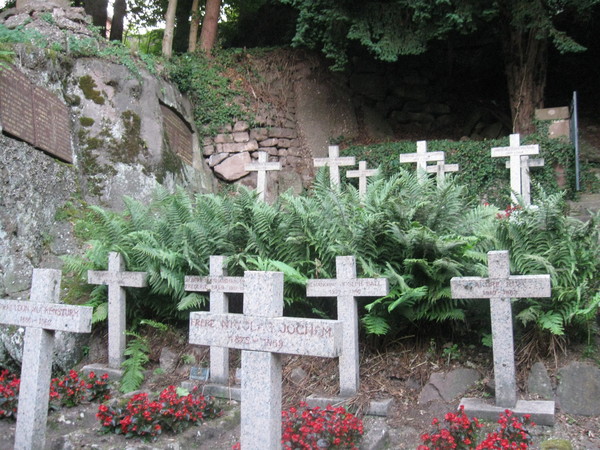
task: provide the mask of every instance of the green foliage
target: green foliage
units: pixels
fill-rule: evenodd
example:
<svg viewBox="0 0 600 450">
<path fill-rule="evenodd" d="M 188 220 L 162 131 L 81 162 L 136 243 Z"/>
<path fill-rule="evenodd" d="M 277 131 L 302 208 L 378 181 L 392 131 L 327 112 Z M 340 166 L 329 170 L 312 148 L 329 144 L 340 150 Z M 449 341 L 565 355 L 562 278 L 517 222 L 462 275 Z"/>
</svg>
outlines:
<svg viewBox="0 0 600 450">
<path fill-rule="evenodd" d="M 147 338 L 143 337 L 138 334 L 131 332 L 125 334 L 131 338 L 128 343 L 124 353 L 126 360 L 122 363 L 123 373 L 121 380 L 120 388 L 121 392 L 126 393 L 131 392 L 139 388 L 144 379 L 144 366 L 148 363 L 150 348 Z"/>
</svg>

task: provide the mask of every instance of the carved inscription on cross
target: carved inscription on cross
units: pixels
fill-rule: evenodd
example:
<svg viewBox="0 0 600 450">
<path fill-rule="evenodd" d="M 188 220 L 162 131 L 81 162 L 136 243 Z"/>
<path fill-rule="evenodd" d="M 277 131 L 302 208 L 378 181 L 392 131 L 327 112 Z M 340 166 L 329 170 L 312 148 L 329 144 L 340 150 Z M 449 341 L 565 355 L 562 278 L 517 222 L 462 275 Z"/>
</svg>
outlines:
<svg viewBox="0 0 600 450">
<path fill-rule="evenodd" d="M 24 341 L 18 409 L 14 449 L 44 449 L 50 387 L 52 362 L 55 331 L 64 331 L 80 333 L 87 333 L 91 332 L 92 307 L 59 304 L 61 271 L 52 269 L 34 269 L 32 279 L 30 301 L 0 300 L 0 324 L 14 325 L 26 328 Z"/>
<path fill-rule="evenodd" d="M 225 257 L 213 255 L 210 258 L 210 273 L 209 277 L 185 276 L 185 290 L 196 292 L 209 292 L 209 302 L 210 312 L 216 314 L 225 314 L 229 312 L 229 300 L 226 294 L 233 293 L 244 293 L 244 277 L 228 277 L 226 271 Z M 227 384 L 229 373 L 229 361 L 228 348 L 224 347 L 210 346 L 210 378 L 212 382 L 220 384 Z"/>
<path fill-rule="evenodd" d="M 367 169 L 367 165 L 366 161 L 359 161 L 359 170 L 348 170 L 345 175 L 349 178 L 359 178 L 359 192 L 360 198 L 364 200 L 367 190 L 367 177 L 376 175 L 379 171 L 376 169 Z"/>
<path fill-rule="evenodd" d="M 330 183 L 331 187 L 338 186 L 340 185 L 340 174 L 339 167 L 344 166 L 350 166 L 355 165 L 355 157 L 339 157 L 339 146 L 329 146 L 328 153 L 328 158 L 313 158 L 314 162 L 314 167 L 329 167 L 330 179 Z"/>
<path fill-rule="evenodd" d="M 267 171 L 277 171 L 281 170 L 281 163 L 277 162 L 268 162 L 268 153 L 264 151 L 258 151 L 258 162 L 250 163 L 245 166 L 245 171 L 257 171 L 257 185 L 256 189 L 261 200 L 265 202 L 266 190 Z"/>
<path fill-rule="evenodd" d="M 126 293 L 124 287 L 147 287 L 146 272 L 125 272 L 124 262 L 121 254 L 112 251 L 109 255 L 108 271 L 88 271 L 88 284 L 108 285 L 108 364 L 110 368 L 119 369 L 124 359 L 124 354 L 126 342 L 125 329 L 126 331 Z"/>
<path fill-rule="evenodd" d="M 508 251 L 489 251 L 488 256 L 488 268 L 489 278 L 473 277 L 455 277 L 451 279 L 451 292 L 452 298 L 490 299 L 496 401 L 496 405 L 507 408 L 513 408 L 516 403 L 516 386 L 514 348 L 511 303 L 511 298 L 529 298 L 550 297 L 551 293 L 550 275 L 532 275 L 520 276 L 510 275 Z"/>
<path fill-rule="evenodd" d="M 530 155 L 535 155 L 539 154 L 539 145 L 520 145 L 520 134 L 511 134 L 509 137 L 509 147 L 495 147 L 491 149 L 491 157 L 509 157 L 511 196 L 513 204 L 518 203 L 515 193 L 519 195 L 523 195 L 522 183 L 523 175 L 523 165 L 528 172 L 527 161 L 523 159 Z"/>
<path fill-rule="evenodd" d="M 336 357 L 341 353 L 342 322 L 314 319 L 283 317 L 283 274 L 279 272 L 257 272 L 247 271 L 244 276 L 244 297 L 243 314 L 215 314 L 211 312 L 193 312 L 190 316 L 190 344 L 242 349 L 241 446 L 246 449 L 279 449 L 281 445 L 281 414 L 282 380 L 281 353 L 329 357 Z"/>
<path fill-rule="evenodd" d="M 337 256 L 336 261 L 336 271 L 337 279 L 320 279 L 308 280 L 306 293 L 307 297 L 337 297 L 337 318 L 344 324 L 344 343 L 343 352 L 339 360 L 340 394 L 344 396 L 352 396 L 358 392 L 359 382 L 358 315 L 357 297 L 378 297 L 387 295 L 389 291 L 387 278 L 356 278 L 356 262 L 354 256 Z"/>
<path fill-rule="evenodd" d="M 417 166 L 417 177 L 420 183 L 424 181 L 427 173 L 427 162 L 434 161 L 444 161 L 444 152 L 440 151 L 434 152 L 427 152 L 427 145 L 426 141 L 417 141 L 417 153 L 400 154 L 400 163 L 409 163 L 416 162 Z"/>
</svg>

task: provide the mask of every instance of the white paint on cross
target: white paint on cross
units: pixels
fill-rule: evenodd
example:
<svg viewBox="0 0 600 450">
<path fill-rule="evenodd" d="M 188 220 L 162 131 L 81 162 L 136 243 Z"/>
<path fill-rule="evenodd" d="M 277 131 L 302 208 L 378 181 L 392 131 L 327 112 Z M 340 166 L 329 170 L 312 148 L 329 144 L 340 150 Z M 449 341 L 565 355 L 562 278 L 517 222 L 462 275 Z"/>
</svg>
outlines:
<svg viewBox="0 0 600 450">
<path fill-rule="evenodd" d="M 510 275 L 510 268 L 508 251 L 489 251 L 488 256 L 488 268 L 489 278 L 473 277 L 455 277 L 451 279 L 451 292 L 452 298 L 465 298 L 476 299 L 489 298 L 490 302 L 493 348 L 496 405 L 505 408 L 513 408 L 517 402 L 516 395 L 516 384 L 511 302 L 511 298 L 531 298 L 550 297 L 551 293 L 551 283 L 549 275 L 532 275 L 520 276 Z"/>
<path fill-rule="evenodd" d="M 124 354 L 126 343 L 126 293 L 124 287 L 135 287 L 139 288 L 147 286 L 146 276 L 146 272 L 124 272 L 125 267 L 122 255 L 117 252 L 109 252 L 108 271 L 88 271 L 88 284 L 108 285 L 108 366 L 113 369 L 119 369 L 124 359 Z"/>
<path fill-rule="evenodd" d="M 544 167 L 545 161 L 543 158 L 533 159 L 528 156 L 521 156 L 521 196 L 525 205 L 531 205 L 531 192 L 530 167 Z M 505 166 L 506 168 L 510 168 L 510 161 L 506 161 Z"/>
<path fill-rule="evenodd" d="M 349 178 L 359 178 L 359 195 L 362 201 L 366 197 L 367 187 L 367 177 L 376 175 L 378 173 L 378 169 L 367 169 L 367 165 L 366 161 L 359 161 L 359 170 L 348 170 L 345 175 Z"/>
<path fill-rule="evenodd" d="M 335 357 L 340 354 L 342 342 L 342 323 L 338 321 L 283 317 L 283 274 L 279 272 L 260 272 L 246 271 L 244 277 L 244 314 L 214 314 L 210 312 L 193 312 L 190 316 L 190 343 L 198 345 L 215 345 L 242 350 L 241 445 L 242 449 L 279 449 L 281 445 L 281 418 L 282 374 L 281 353 L 329 357 Z"/>
<path fill-rule="evenodd" d="M 267 171 L 277 171 L 281 170 L 281 162 L 268 162 L 268 153 L 264 151 L 258 151 L 258 161 L 245 165 L 245 171 L 257 171 L 257 185 L 256 190 L 261 200 L 265 202 L 267 187 Z"/>
<path fill-rule="evenodd" d="M 344 166 L 351 166 L 355 165 L 355 157 L 339 157 L 339 146 L 329 146 L 328 153 L 328 158 L 313 158 L 314 162 L 314 167 L 329 167 L 330 179 L 330 183 L 331 187 L 338 186 L 340 185 L 340 174 L 339 167 Z"/>
<path fill-rule="evenodd" d="M 91 332 L 92 307 L 59 304 L 61 271 L 52 269 L 34 269 L 32 279 L 30 301 L 0 300 L 0 324 L 21 326 L 26 328 L 24 342 L 14 449 L 44 449 L 49 397 L 55 331 L 64 331 L 80 333 L 87 333 Z"/>
<path fill-rule="evenodd" d="M 520 134 L 511 134 L 509 137 L 509 147 L 495 147 L 491 149 L 491 157 L 509 157 L 511 196 L 513 204 L 519 203 L 516 195 L 523 196 L 522 181 L 522 169 L 524 165 L 527 170 L 527 162 L 523 160 L 523 157 L 539 154 L 539 145 L 520 145 Z"/>
<path fill-rule="evenodd" d="M 212 255 L 210 258 L 210 273 L 209 277 L 185 276 L 185 290 L 195 292 L 209 292 L 209 304 L 210 312 L 214 314 L 225 314 L 229 312 L 229 301 L 227 294 L 244 292 L 244 277 L 228 277 L 226 271 L 225 256 L 218 255 Z M 225 385 L 228 381 L 229 375 L 229 359 L 228 348 L 215 346 L 211 346 L 209 350 L 210 352 L 210 378 L 212 382 Z"/>
<path fill-rule="evenodd" d="M 359 387 L 359 381 L 358 314 L 357 297 L 378 297 L 387 295 L 389 291 L 387 278 L 356 278 L 356 262 L 354 256 L 337 256 L 336 261 L 336 271 L 337 279 L 320 279 L 308 280 L 306 292 L 307 297 L 337 297 L 337 317 L 344 325 L 344 346 L 339 362 L 340 392 L 341 396 L 351 396 L 357 394 Z"/>
<path fill-rule="evenodd" d="M 417 166 L 417 177 L 420 183 L 424 182 L 427 172 L 427 162 L 436 161 L 444 161 L 444 152 L 440 151 L 432 152 L 427 152 L 427 145 L 426 141 L 417 141 L 417 153 L 400 154 L 400 163 L 411 163 L 416 162 Z"/>
<path fill-rule="evenodd" d="M 445 179 L 445 173 L 451 172 L 455 172 L 459 171 L 459 164 L 445 164 L 445 158 L 441 159 L 443 160 L 437 161 L 435 165 L 426 166 L 426 171 L 429 173 L 436 173 L 436 178 L 438 185 L 443 183 Z"/>
</svg>

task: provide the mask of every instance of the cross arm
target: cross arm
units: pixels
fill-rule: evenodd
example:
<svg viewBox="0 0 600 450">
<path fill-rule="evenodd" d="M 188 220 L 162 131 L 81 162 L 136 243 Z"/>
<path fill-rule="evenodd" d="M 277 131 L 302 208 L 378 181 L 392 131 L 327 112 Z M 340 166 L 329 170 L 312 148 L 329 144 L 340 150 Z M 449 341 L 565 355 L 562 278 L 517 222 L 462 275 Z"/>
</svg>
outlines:
<svg viewBox="0 0 600 450">
<path fill-rule="evenodd" d="M 470 277 L 455 277 L 451 279 L 451 292 L 452 298 L 531 298 L 551 297 L 551 282 L 550 275 L 524 275 L 522 276 L 514 275 L 504 279 L 500 278 L 496 279 L 492 278 Z"/>
<path fill-rule="evenodd" d="M 89 333 L 91 330 L 91 326 L 93 307 L 69 305 L 56 303 L 41 303 L 28 301 L 8 300 L 0 300 L 0 323 L 10 325 L 25 327 L 41 328 L 49 330 L 83 333 Z"/>
<path fill-rule="evenodd" d="M 315 279 L 307 281 L 306 295 L 310 297 L 334 297 L 343 296 L 366 297 L 384 296 L 389 293 L 388 278 L 358 278 L 356 279 Z"/>
</svg>

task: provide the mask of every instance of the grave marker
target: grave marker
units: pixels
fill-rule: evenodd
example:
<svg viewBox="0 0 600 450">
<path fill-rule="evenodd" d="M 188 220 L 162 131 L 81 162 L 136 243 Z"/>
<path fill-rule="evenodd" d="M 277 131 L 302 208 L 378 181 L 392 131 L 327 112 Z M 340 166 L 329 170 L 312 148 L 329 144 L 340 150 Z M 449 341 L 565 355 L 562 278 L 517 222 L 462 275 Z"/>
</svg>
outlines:
<svg viewBox="0 0 600 450">
<path fill-rule="evenodd" d="M 114 252 L 109 252 L 109 258 L 108 271 L 88 271 L 88 284 L 108 285 L 108 366 L 112 369 L 120 369 L 122 363 L 124 359 L 124 354 L 126 342 L 126 293 L 124 287 L 147 287 L 146 272 L 124 272 L 125 268 L 123 258 L 120 253 Z"/>
<path fill-rule="evenodd" d="M 434 152 L 427 152 L 427 145 L 426 141 L 417 141 L 417 153 L 400 154 L 400 163 L 409 163 L 416 162 L 417 166 L 417 176 L 420 183 L 422 183 L 425 179 L 427 171 L 427 162 L 434 161 L 444 161 L 444 152 L 440 151 Z"/>
<path fill-rule="evenodd" d="M 210 312 L 216 314 L 225 314 L 229 312 L 229 302 L 226 294 L 233 293 L 244 293 L 244 277 L 227 277 L 226 271 L 225 256 L 220 256 L 212 255 L 210 258 L 210 273 L 209 277 L 185 276 L 185 290 L 195 292 L 209 292 L 209 302 Z M 209 350 L 210 352 L 210 370 L 209 374 L 211 381 L 220 384 L 227 384 L 229 376 L 229 357 L 227 348 L 221 347 L 211 346 Z"/>
<path fill-rule="evenodd" d="M 160 102 L 160 108 L 163 115 L 163 125 L 169 144 L 171 151 L 179 156 L 186 164 L 193 165 L 193 144 L 194 134 L 190 126 L 176 110 Z"/>
<path fill-rule="evenodd" d="M 511 134 L 509 137 L 509 147 L 495 147 L 491 149 L 491 157 L 510 157 L 509 164 L 510 168 L 511 196 L 513 204 L 517 204 L 518 202 L 515 193 L 519 195 L 523 195 L 522 182 L 522 170 L 524 164 L 527 168 L 527 163 L 523 161 L 522 157 L 526 156 L 539 154 L 539 145 L 520 145 L 520 134 Z"/>
<path fill-rule="evenodd" d="M 258 151 L 258 162 L 250 163 L 245 166 L 244 170 L 249 171 L 257 171 L 257 185 L 256 189 L 261 200 L 265 202 L 266 190 L 267 171 L 277 171 L 281 170 L 281 163 L 277 162 L 268 162 L 268 153 L 264 151 Z"/>
<path fill-rule="evenodd" d="M 355 165 L 355 157 L 339 157 L 339 146 L 329 146 L 327 158 L 313 158 L 314 162 L 314 167 L 329 167 L 330 173 L 330 183 L 331 187 L 338 186 L 340 185 L 340 176 L 339 167 L 344 166 L 350 166 Z"/>
<path fill-rule="evenodd" d="M 459 164 L 446 164 L 444 159 L 439 161 L 434 165 L 430 166 L 426 166 L 426 171 L 429 173 L 435 173 L 437 182 L 438 185 L 444 182 L 445 177 L 445 173 L 450 172 L 455 172 L 459 171 Z"/>
<path fill-rule="evenodd" d="M 543 167 L 545 162 L 543 158 L 536 159 L 532 159 L 528 156 L 521 156 L 521 181 L 522 191 L 521 196 L 526 206 L 531 204 L 531 190 L 530 173 L 529 168 L 534 167 Z M 506 161 L 505 166 L 506 168 L 510 168 L 510 161 Z"/>
<path fill-rule="evenodd" d="M 554 402 L 517 402 L 517 394 L 514 353 L 514 344 L 512 323 L 511 298 L 544 297 L 551 297 L 551 283 L 549 275 L 526 275 L 522 276 L 510 275 L 509 258 L 508 251 L 489 251 L 488 256 L 488 278 L 474 277 L 451 278 L 451 290 L 452 298 L 468 298 L 473 299 L 490 298 L 493 350 L 496 408 L 484 403 L 479 404 L 475 399 L 464 399 L 460 403 L 465 405 L 465 410 L 484 419 L 492 417 L 506 408 L 516 410 L 531 409 L 525 413 L 542 414 L 535 421 L 544 424 L 548 424 L 550 414 L 553 423 Z M 491 411 L 491 416 L 484 415 Z"/>
<path fill-rule="evenodd" d="M 336 271 L 337 279 L 320 279 L 308 280 L 306 292 L 307 297 L 337 297 L 337 319 L 343 323 L 343 332 L 344 338 L 343 351 L 339 361 L 340 392 L 341 396 L 352 396 L 358 392 L 359 385 L 358 310 L 356 297 L 368 297 L 383 296 L 388 294 L 388 280 L 384 278 L 356 278 L 356 262 L 354 256 L 337 256 L 336 261 Z"/>
<path fill-rule="evenodd" d="M 59 304 L 61 271 L 51 269 L 34 269 L 32 279 L 30 301 L 0 300 L 0 324 L 14 325 L 26 328 L 24 342 L 14 449 L 44 449 L 49 397 L 54 339 L 54 331 L 64 331 L 80 333 L 87 333 L 91 332 L 92 307 Z"/>
<path fill-rule="evenodd" d="M 366 195 L 367 187 L 367 177 L 376 175 L 379 171 L 376 169 L 367 169 L 367 165 L 366 161 L 359 161 L 359 170 L 350 170 L 345 173 L 348 178 L 359 178 L 359 192 L 360 198 L 364 200 Z"/>
<path fill-rule="evenodd" d="M 275 450 L 281 448 L 281 410 L 282 382 L 281 353 L 329 357 L 335 357 L 340 354 L 342 335 L 342 323 L 338 321 L 283 317 L 283 274 L 279 272 L 260 272 L 246 271 L 244 277 L 244 314 L 214 314 L 210 312 L 193 312 L 190 316 L 190 344 L 217 346 L 242 349 L 241 448 L 246 449 L 260 449 Z"/>
</svg>

